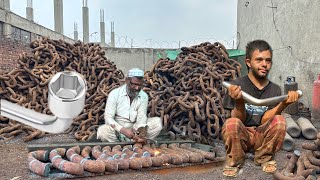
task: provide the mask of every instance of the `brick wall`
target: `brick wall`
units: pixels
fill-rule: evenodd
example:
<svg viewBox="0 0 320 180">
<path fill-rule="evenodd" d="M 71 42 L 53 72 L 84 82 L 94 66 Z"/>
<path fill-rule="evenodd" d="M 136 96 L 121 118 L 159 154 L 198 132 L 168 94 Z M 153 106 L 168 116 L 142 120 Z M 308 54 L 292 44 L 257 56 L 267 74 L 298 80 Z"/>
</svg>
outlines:
<svg viewBox="0 0 320 180">
<path fill-rule="evenodd" d="M 28 43 L 26 43 L 12 39 L 4 37 L 5 36 L 0 35 L 0 70 L 3 71 L 8 71 L 16 67 L 17 65 L 18 56 L 23 52 L 25 52 L 28 54 L 32 53 Z"/>
</svg>

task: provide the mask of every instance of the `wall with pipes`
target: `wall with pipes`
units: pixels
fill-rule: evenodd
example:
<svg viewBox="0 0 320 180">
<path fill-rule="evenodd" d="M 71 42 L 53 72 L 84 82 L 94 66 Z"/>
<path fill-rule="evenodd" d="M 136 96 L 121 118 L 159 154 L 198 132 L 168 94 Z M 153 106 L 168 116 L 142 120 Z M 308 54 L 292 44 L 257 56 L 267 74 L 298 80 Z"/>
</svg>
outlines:
<svg viewBox="0 0 320 180">
<path fill-rule="evenodd" d="M 10 11 L 0 8 L 0 22 L 4 22 L 5 26 L 3 34 L 7 36 L 5 37 L 9 37 L 14 33 L 12 27 L 16 27 L 32 33 L 33 34 L 39 35 L 48 36 L 53 39 L 62 39 L 68 42 L 74 42 L 74 40 L 54 31 L 33 22 Z M 35 36 L 34 36 L 32 37 L 37 37 Z"/>
<path fill-rule="evenodd" d="M 154 63 L 158 61 L 160 57 L 165 58 L 169 57 L 168 52 L 176 51 L 176 49 L 170 49 L 172 50 L 163 49 L 139 48 L 103 48 L 106 52 L 106 57 L 117 65 L 117 68 L 121 70 L 126 74 L 130 68 L 136 67 L 147 71 L 151 69 Z M 28 42 L 13 39 L 0 35 L 0 71 L 5 70 L 12 69 L 17 66 L 18 55 L 24 52 L 28 54 L 31 52 Z"/>
<path fill-rule="evenodd" d="M 237 37 L 238 49 L 245 49 L 247 42 L 256 39 L 263 39 L 269 42 L 274 50 L 273 59 L 273 66 L 269 76 L 272 81 L 284 87 L 284 82 L 288 76 L 295 76 L 299 87 L 304 94 L 301 100 L 306 106 L 311 108 L 312 100 L 312 93 L 313 81 L 317 79 L 317 74 L 320 73 L 320 63 L 318 50 L 320 49 L 319 37 L 320 31 L 320 21 L 318 21 L 320 14 L 319 8 L 320 6 L 320 1 L 296 0 L 287 1 L 283 0 L 261 0 L 257 1 L 249 0 L 238 0 L 237 29 L 238 33 Z"/>
</svg>

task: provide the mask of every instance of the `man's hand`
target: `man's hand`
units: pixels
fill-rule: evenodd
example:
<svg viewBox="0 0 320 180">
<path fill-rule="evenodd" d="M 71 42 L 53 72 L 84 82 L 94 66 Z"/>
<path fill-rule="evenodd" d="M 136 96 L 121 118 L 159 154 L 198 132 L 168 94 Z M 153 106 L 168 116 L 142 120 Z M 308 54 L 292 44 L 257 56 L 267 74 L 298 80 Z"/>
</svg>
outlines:
<svg viewBox="0 0 320 180">
<path fill-rule="evenodd" d="M 135 142 L 145 144 L 147 140 L 145 138 L 141 137 L 137 136 L 139 135 L 134 135 L 133 139 Z"/>
<path fill-rule="evenodd" d="M 145 144 L 147 141 L 146 137 L 147 135 L 147 130 L 148 126 L 144 126 L 146 127 L 140 127 L 136 130 L 133 129 L 134 135 L 133 139 L 135 142 Z"/>
<path fill-rule="evenodd" d="M 287 106 L 288 105 L 297 101 L 299 97 L 299 95 L 297 91 L 290 91 L 288 92 L 288 96 L 287 100 L 283 101 L 282 103 Z"/>
<path fill-rule="evenodd" d="M 134 135 L 134 133 L 132 129 L 128 128 L 126 128 L 122 127 L 120 131 L 120 133 L 121 133 L 127 137 L 127 138 L 132 139 L 133 139 Z"/>
<path fill-rule="evenodd" d="M 237 101 L 243 101 L 242 93 L 241 91 L 241 87 L 236 85 L 231 85 L 228 89 L 229 96 Z"/>
</svg>

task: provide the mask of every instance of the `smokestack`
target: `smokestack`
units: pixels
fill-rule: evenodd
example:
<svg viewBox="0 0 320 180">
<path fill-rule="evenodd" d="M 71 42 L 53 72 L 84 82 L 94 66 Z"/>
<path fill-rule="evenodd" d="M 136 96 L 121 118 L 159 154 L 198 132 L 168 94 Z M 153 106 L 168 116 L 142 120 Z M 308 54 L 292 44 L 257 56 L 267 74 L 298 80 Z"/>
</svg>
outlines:
<svg viewBox="0 0 320 180">
<path fill-rule="evenodd" d="M 101 9 L 100 12 L 100 35 L 101 45 L 104 46 L 105 46 L 105 29 L 104 14 L 104 10 Z"/>
<path fill-rule="evenodd" d="M 87 0 L 83 0 L 82 15 L 83 13 L 83 41 L 84 43 L 88 43 L 89 41 L 89 10 L 87 6 Z"/>
<path fill-rule="evenodd" d="M 114 22 L 111 22 L 111 47 L 115 47 L 115 39 L 114 26 Z"/>
<path fill-rule="evenodd" d="M 35 20 L 34 19 L 33 14 L 33 1 L 31 0 L 27 0 L 26 16 L 27 19 L 31 21 Z"/>
<path fill-rule="evenodd" d="M 74 40 L 78 41 L 78 26 L 76 22 L 74 24 Z"/>
<path fill-rule="evenodd" d="M 55 31 L 61 34 L 63 34 L 63 1 L 61 0 L 54 0 L 54 17 L 55 27 Z"/>
</svg>

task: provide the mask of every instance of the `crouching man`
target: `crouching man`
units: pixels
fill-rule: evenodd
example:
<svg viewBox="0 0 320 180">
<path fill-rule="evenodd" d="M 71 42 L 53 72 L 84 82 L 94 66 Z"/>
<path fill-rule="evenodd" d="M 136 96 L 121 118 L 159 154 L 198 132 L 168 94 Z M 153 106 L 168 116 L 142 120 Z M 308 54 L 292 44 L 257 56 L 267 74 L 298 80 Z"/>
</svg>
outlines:
<svg viewBox="0 0 320 180">
<path fill-rule="evenodd" d="M 148 139 L 153 139 L 159 134 L 162 129 L 162 120 L 158 117 L 147 118 L 148 95 L 142 90 L 144 82 L 144 72 L 138 68 L 134 68 L 128 71 L 125 84 L 111 91 L 108 97 L 106 104 L 104 118 L 106 123 L 98 128 L 96 138 L 102 141 L 114 142 L 125 141 L 132 141 L 144 143 L 148 137 Z"/>
</svg>

